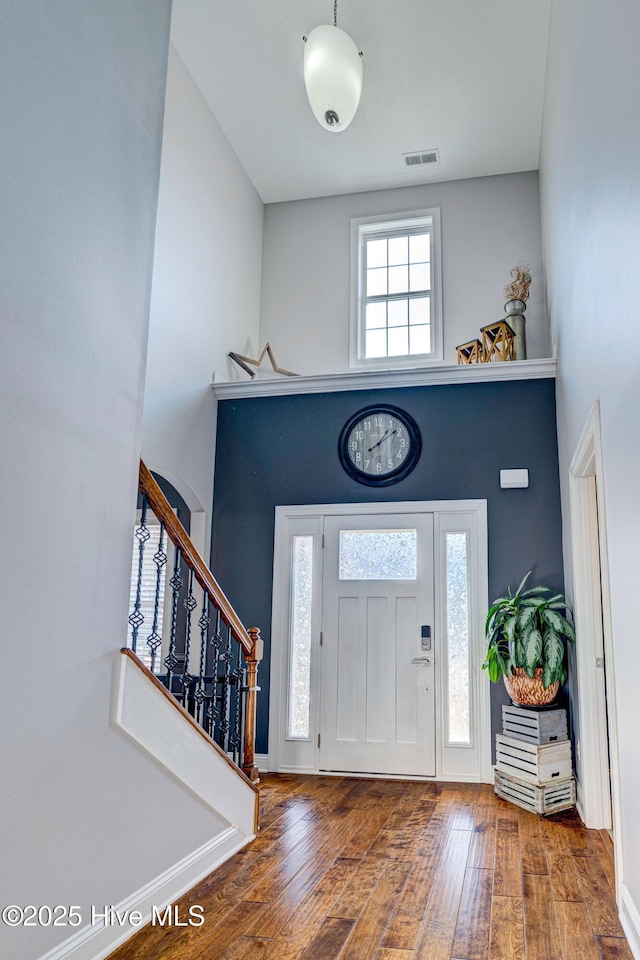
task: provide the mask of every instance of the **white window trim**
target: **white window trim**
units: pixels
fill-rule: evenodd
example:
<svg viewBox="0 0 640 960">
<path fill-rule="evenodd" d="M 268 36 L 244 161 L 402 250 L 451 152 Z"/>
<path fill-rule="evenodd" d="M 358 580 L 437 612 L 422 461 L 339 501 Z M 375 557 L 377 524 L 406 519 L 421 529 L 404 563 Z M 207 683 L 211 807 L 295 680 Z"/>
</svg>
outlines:
<svg viewBox="0 0 640 960">
<path fill-rule="evenodd" d="M 372 216 L 363 218 L 352 218 L 351 223 L 351 304 L 350 327 L 350 368 L 355 369 L 382 370 L 423 367 L 443 361 L 442 261 L 441 256 L 441 208 L 431 208 L 411 212 Z M 431 334 L 432 352 L 427 355 L 406 356 L 366 359 L 363 355 L 363 312 L 362 308 L 364 292 L 363 238 L 381 227 L 388 230 L 413 227 L 424 225 L 425 221 L 429 221 L 432 235 L 431 286 Z"/>
</svg>

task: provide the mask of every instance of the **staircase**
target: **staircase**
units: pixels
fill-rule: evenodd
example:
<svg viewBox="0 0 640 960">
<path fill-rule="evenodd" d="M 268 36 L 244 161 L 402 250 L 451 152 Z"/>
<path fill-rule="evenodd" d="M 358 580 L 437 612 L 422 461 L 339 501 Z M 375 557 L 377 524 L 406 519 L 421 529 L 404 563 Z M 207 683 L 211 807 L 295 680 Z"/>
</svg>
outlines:
<svg viewBox="0 0 640 960">
<path fill-rule="evenodd" d="M 152 688 L 165 704 L 160 710 L 161 715 L 168 702 L 187 727 L 196 730 L 216 753 L 255 789 L 259 776 L 255 761 L 255 740 L 257 672 L 263 653 L 263 643 L 258 628 L 246 629 L 193 544 L 150 471 L 141 460 L 139 478 L 140 514 L 135 533 L 136 542 L 133 578 L 135 583 L 133 608 L 129 616 L 129 646 L 122 650 L 121 677 L 139 675 L 134 682 L 139 687 L 141 676 L 149 695 Z"/>
</svg>

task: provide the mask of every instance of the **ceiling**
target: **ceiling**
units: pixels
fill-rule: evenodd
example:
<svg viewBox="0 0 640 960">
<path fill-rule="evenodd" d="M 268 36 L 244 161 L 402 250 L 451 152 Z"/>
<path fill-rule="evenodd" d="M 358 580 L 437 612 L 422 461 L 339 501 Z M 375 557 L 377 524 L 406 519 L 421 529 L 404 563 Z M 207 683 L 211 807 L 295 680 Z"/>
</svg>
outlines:
<svg viewBox="0 0 640 960">
<path fill-rule="evenodd" d="M 349 128 L 337 134 L 325 130 L 316 121 L 307 102 L 303 77 L 303 36 L 320 23 L 333 23 L 333 4 L 328 0 L 173 0 L 172 39 L 264 203 L 536 169 L 539 159 L 550 0 L 338 0 L 338 25 L 348 32 L 364 54 L 363 92 L 359 110 Z M 402 154 L 438 148 L 441 162 L 429 166 L 407 167 Z"/>
</svg>

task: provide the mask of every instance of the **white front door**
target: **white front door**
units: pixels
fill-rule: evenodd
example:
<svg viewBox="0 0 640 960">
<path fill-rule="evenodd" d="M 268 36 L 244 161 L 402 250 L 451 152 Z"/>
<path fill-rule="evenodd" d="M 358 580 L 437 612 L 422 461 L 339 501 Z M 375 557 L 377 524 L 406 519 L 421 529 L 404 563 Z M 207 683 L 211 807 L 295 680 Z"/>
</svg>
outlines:
<svg viewBox="0 0 640 960">
<path fill-rule="evenodd" d="M 393 514 L 326 516 L 322 600 L 322 639 L 320 673 L 320 745 L 318 754 L 320 770 L 421 776 L 435 776 L 435 652 L 431 639 L 434 621 L 434 514 Z"/>
</svg>

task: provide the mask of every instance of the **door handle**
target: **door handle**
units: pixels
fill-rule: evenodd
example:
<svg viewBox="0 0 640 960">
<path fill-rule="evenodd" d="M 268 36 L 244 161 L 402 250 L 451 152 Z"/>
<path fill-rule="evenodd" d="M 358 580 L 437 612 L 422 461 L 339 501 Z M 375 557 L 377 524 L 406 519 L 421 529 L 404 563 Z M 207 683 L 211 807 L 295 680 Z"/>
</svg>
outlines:
<svg viewBox="0 0 640 960">
<path fill-rule="evenodd" d="M 416 657 L 411 660 L 411 664 L 420 664 L 427 665 L 431 663 L 431 657 Z"/>
</svg>

